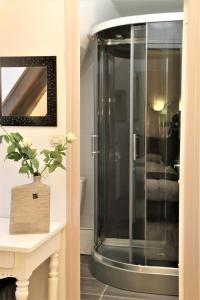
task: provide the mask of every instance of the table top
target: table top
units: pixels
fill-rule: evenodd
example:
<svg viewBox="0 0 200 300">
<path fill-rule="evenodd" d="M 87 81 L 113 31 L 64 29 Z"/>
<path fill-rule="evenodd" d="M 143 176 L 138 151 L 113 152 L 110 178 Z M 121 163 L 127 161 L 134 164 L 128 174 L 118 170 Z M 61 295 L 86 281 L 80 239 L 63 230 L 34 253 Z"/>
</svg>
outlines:
<svg viewBox="0 0 200 300">
<path fill-rule="evenodd" d="M 65 227 L 65 224 L 60 222 L 51 222 L 50 225 L 50 232 L 46 234 L 24 234 L 10 235 L 9 232 L 9 219 L 7 218 L 0 218 L 0 251 L 18 252 L 23 253 L 29 253 L 33 251 L 48 240 Z"/>
</svg>

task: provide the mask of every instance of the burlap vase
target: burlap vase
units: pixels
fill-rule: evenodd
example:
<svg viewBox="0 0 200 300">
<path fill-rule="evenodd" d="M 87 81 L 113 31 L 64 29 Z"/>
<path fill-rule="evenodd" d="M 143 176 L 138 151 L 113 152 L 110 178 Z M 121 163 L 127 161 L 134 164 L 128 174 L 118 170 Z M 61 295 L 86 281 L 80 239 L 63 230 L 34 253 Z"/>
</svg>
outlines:
<svg viewBox="0 0 200 300">
<path fill-rule="evenodd" d="M 41 176 L 33 176 L 33 183 L 23 185 L 15 187 L 12 190 L 11 208 L 10 221 L 10 234 L 24 234 L 45 233 L 49 232 L 50 222 L 50 188 L 48 185 L 41 183 Z"/>
</svg>

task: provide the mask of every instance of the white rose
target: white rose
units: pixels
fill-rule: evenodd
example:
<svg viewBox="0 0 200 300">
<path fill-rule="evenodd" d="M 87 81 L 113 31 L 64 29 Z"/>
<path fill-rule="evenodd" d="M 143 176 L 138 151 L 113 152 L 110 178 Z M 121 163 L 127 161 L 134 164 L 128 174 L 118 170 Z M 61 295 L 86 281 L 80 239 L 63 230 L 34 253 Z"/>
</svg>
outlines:
<svg viewBox="0 0 200 300">
<path fill-rule="evenodd" d="M 25 137 L 24 139 L 23 137 L 22 145 L 25 147 L 31 147 L 32 143 L 31 139 L 27 137 Z"/>
<path fill-rule="evenodd" d="M 76 140 L 76 136 L 72 133 L 71 132 L 67 134 L 66 139 L 67 137 L 67 141 L 68 143 L 72 143 Z"/>
</svg>

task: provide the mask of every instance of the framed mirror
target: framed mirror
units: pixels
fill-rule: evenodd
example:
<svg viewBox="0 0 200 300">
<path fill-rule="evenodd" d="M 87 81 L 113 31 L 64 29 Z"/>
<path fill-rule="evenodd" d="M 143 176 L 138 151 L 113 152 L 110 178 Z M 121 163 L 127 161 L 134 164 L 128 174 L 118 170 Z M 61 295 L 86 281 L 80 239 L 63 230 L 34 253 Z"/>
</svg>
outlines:
<svg viewBox="0 0 200 300">
<path fill-rule="evenodd" d="M 56 56 L 37 56 L 35 57 L 0 57 L 0 122 L 2 125 L 17 126 L 57 126 L 57 103 L 56 80 Z"/>
</svg>

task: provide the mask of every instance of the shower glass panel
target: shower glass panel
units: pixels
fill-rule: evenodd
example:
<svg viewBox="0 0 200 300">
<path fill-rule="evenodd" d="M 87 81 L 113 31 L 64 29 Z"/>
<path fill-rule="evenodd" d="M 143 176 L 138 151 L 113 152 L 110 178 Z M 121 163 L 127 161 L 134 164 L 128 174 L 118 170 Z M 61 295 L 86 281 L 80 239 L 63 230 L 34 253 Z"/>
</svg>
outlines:
<svg viewBox="0 0 200 300">
<path fill-rule="evenodd" d="M 159 23 L 151 23 L 147 25 L 148 36 L 147 41 L 147 71 L 146 136 L 146 247 L 146 264 L 156 266 L 178 267 L 178 227 L 179 205 L 179 188 L 178 183 L 179 175 L 175 166 L 179 163 L 179 133 L 180 125 L 179 121 L 180 117 L 179 104 L 181 96 L 181 42 L 182 22 L 161 22 Z"/>
<path fill-rule="evenodd" d="M 99 241 L 104 243 L 99 249 L 103 254 L 109 257 L 128 262 L 129 256 L 129 195 L 129 132 L 130 118 L 129 114 L 130 108 L 130 26 L 104 32 L 99 38 L 99 52 L 99 84 L 100 88 L 98 97 L 100 100 L 98 104 L 99 127 L 98 130 L 101 134 L 99 136 L 99 163 L 98 172 L 99 222 L 98 228 L 99 236 Z"/>
<path fill-rule="evenodd" d="M 132 115 L 130 115 L 130 129 L 131 133 L 130 140 L 132 144 L 130 148 L 130 165 L 132 163 L 130 170 L 130 184 L 129 188 L 130 192 L 130 208 L 129 212 L 130 216 L 129 223 L 130 221 L 130 239 L 131 243 L 130 263 L 144 265 L 145 263 L 145 232 L 146 216 L 145 173 L 145 109 L 146 87 L 146 24 L 138 25 L 132 26 L 132 41 L 131 46 L 132 68 L 131 79 L 132 83 L 131 98 L 131 109 Z"/>
</svg>

